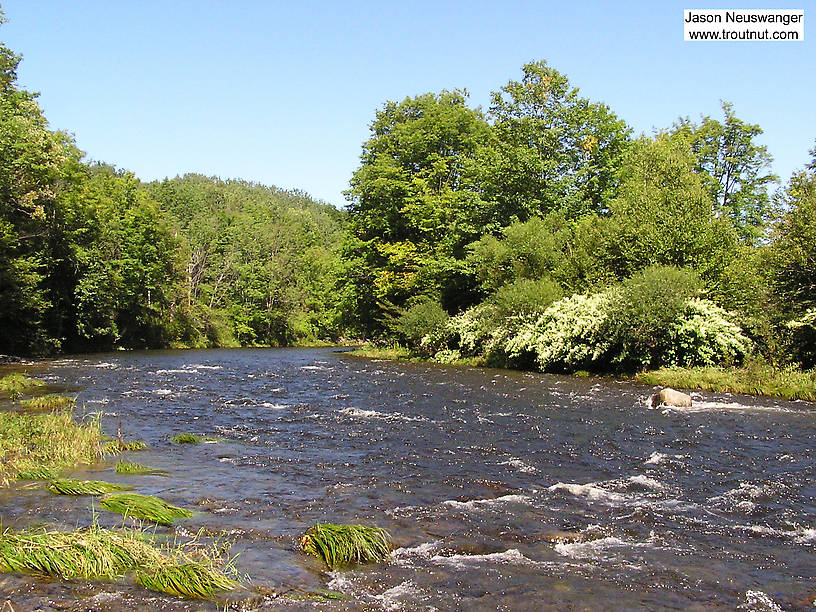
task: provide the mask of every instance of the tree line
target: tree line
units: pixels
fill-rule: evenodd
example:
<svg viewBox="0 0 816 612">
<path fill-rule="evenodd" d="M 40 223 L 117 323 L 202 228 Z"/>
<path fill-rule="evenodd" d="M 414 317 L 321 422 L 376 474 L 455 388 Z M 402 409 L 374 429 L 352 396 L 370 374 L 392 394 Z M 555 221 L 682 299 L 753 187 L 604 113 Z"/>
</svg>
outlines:
<svg viewBox="0 0 816 612">
<path fill-rule="evenodd" d="M 721 117 L 682 118 L 654 135 L 638 135 L 606 105 L 583 97 L 564 75 L 542 61 L 524 65 L 520 80 L 511 80 L 492 95 L 488 110 L 471 107 L 463 90 L 428 93 L 385 104 L 376 113 L 348 190 L 346 211 L 315 201 L 302 192 L 192 174 L 148 183 L 114 166 L 86 161 L 69 135 L 50 129 L 34 95 L 17 85 L 18 55 L 0 45 L 0 353 L 35 354 L 129 348 L 304 344 L 351 337 L 406 344 L 419 353 L 442 360 L 478 355 L 496 364 L 552 370 L 629 370 L 671 364 L 734 364 L 750 356 L 813 367 L 816 355 L 816 159 L 779 189 L 768 151 L 757 142 L 762 129 L 738 118 L 732 105 L 724 102 Z"/>
</svg>

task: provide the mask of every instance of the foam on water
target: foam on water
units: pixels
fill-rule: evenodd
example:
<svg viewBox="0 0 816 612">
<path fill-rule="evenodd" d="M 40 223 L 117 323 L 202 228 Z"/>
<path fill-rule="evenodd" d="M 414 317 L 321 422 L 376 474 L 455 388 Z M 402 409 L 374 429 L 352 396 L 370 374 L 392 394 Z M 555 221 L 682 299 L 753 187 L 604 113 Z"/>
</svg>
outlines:
<svg viewBox="0 0 816 612">
<path fill-rule="evenodd" d="M 573 495 L 587 498 L 591 501 L 599 501 L 609 503 L 621 503 L 627 501 L 627 496 L 604 489 L 596 485 L 596 483 L 590 483 L 582 485 L 575 483 L 559 483 L 549 487 L 548 491 L 565 491 Z"/>
<path fill-rule="evenodd" d="M 364 410 L 351 407 L 339 410 L 340 413 L 350 416 L 358 418 L 391 421 L 420 422 L 424 422 L 428 420 L 421 417 L 412 417 L 396 413 L 385 413 L 372 410 Z"/>
<path fill-rule="evenodd" d="M 750 610 L 753 612 L 783 612 L 783 609 L 779 605 L 774 602 L 772 598 L 762 591 L 748 590 L 746 593 L 746 603 L 738 608 L 742 610 Z"/>
<path fill-rule="evenodd" d="M 412 581 L 408 580 L 403 582 L 396 586 L 389 589 L 378 595 L 372 597 L 381 603 L 383 609 L 388 611 L 399 610 L 402 606 L 402 600 L 407 599 L 416 599 L 423 593 Z"/>
<path fill-rule="evenodd" d="M 524 555 L 517 549 L 510 549 L 505 551 L 493 553 L 472 555 L 459 554 L 447 555 L 433 555 L 428 559 L 431 563 L 449 566 L 459 569 L 463 569 L 475 565 L 489 564 L 530 565 L 537 565 L 537 563 Z"/>
<path fill-rule="evenodd" d="M 612 536 L 589 541 L 566 543 L 557 543 L 554 548 L 555 552 L 561 555 L 575 559 L 609 562 L 619 560 L 619 553 L 638 548 L 654 548 L 653 542 L 638 542 L 626 541 Z"/>
<path fill-rule="evenodd" d="M 471 510 L 482 510 L 510 503 L 522 504 L 530 502 L 530 497 L 524 495 L 512 494 L 501 496 L 496 498 L 471 500 L 466 502 L 462 502 L 453 500 L 444 500 L 442 504 L 458 509 Z"/>
<path fill-rule="evenodd" d="M 630 483 L 650 490 L 657 491 L 665 490 L 666 486 L 656 480 L 643 475 L 636 475 L 638 476 L 633 476 L 628 479 Z"/>
<path fill-rule="evenodd" d="M 264 402 L 259 405 L 266 408 L 277 410 L 287 409 L 293 407 L 289 404 L 284 404 L 276 403 Z"/>
<path fill-rule="evenodd" d="M 534 473 L 538 471 L 536 468 L 526 463 L 520 459 L 513 457 L 511 459 L 498 463 L 498 465 L 507 465 L 511 466 L 515 468 L 520 472 L 525 473 Z"/>
</svg>

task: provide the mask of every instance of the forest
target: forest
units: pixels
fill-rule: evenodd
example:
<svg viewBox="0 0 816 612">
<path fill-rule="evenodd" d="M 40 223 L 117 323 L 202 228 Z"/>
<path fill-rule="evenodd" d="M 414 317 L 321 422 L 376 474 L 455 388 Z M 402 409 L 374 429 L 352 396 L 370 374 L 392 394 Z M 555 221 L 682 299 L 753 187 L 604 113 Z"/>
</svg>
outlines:
<svg viewBox="0 0 816 612">
<path fill-rule="evenodd" d="M 638 135 L 605 104 L 586 99 L 568 78 L 542 60 L 522 66 L 520 77 L 496 89 L 488 109 L 471 107 L 466 91 L 446 90 L 384 103 L 376 113 L 349 186 L 345 210 L 313 200 L 304 192 L 193 174 L 147 183 L 117 166 L 87 160 L 70 135 L 51 129 L 34 95 L 17 83 L 18 55 L 4 45 L 0 47 L 0 353 L 31 356 L 136 348 L 298 345 L 366 340 L 385 346 L 398 344 L 419 357 L 446 362 L 477 359 L 482 364 L 557 372 L 635 372 L 667 366 L 734 366 L 750 361 L 809 369 L 816 365 L 816 147 L 809 165 L 785 180 L 771 174 L 771 154 L 758 142 L 762 129 L 737 117 L 735 106 L 724 101 L 720 117 L 682 118 L 652 135 Z"/>
</svg>

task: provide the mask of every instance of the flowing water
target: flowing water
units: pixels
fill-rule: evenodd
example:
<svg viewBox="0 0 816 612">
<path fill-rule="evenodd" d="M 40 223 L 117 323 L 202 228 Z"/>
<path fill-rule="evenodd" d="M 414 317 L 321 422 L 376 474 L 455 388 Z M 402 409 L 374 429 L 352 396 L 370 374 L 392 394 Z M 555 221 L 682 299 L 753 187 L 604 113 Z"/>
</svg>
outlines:
<svg viewBox="0 0 816 612">
<path fill-rule="evenodd" d="M 202 528 L 232 540 L 237 568 L 251 577 L 251 589 L 239 594 L 245 610 L 812 610 L 816 596 L 816 415 L 813 404 L 701 393 L 692 409 L 650 409 L 644 401 L 653 389 L 612 380 L 365 360 L 331 349 L 257 349 L 103 354 L 48 361 L 28 371 L 76 394 L 81 411 L 102 412 L 105 431 L 147 441 L 151 448 L 124 458 L 168 470 L 171 476 L 117 476 L 110 461 L 73 474 L 122 482 L 199 512 L 174 528 L 157 528 L 183 539 Z M 156 595 L 125 580 L 111 584 L 0 574 L 0 610 L 6 598 L 16 610 L 217 610 L 218 605 Z M 389 563 L 334 573 L 297 550 L 299 535 L 315 522 L 359 522 L 387 527 L 398 546 Z M 5 526 L 48 525 L 71 528 L 91 522 L 94 499 L 53 496 L 39 487 L 0 490 L 0 515 Z M 169 438 L 178 432 L 192 432 L 228 440 L 199 446 L 170 444 Z M 342 592 L 345 599 L 320 602 L 307 595 L 325 589 Z M 121 525 L 121 517 L 97 509 L 96 520 L 104 526 Z"/>
</svg>

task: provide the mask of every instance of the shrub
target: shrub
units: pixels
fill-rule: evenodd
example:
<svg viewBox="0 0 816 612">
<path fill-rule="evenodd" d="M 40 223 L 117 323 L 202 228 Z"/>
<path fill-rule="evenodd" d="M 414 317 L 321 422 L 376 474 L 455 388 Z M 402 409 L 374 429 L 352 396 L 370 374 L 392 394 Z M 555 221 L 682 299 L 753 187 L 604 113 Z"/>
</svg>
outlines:
<svg viewBox="0 0 816 612">
<path fill-rule="evenodd" d="M 613 361 L 624 369 L 641 369 L 645 367 L 661 365 L 665 355 L 673 346 L 674 327 L 684 314 L 688 300 L 699 292 L 701 285 L 700 279 L 694 271 L 667 266 L 655 265 L 647 267 L 623 282 L 615 298 L 610 304 L 608 333 L 615 343 Z"/>
<path fill-rule="evenodd" d="M 740 363 L 751 350 L 751 342 L 734 322 L 726 311 L 711 302 L 698 299 L 692 299 L 687 302 L 683 314 L 669 331 L 668 348 L 661 357 L 664 364 L 668 365 L 689 367 L 696 366 L 734 365 Z"/>
<path fill-rule="evenodd" d="M 400 336 L 412 347 L 417 348 L 421 347 L 421 342 L 424 336 L 440 330 L 449 319 L 449 315 L 436 300 L 426 297 L 422 297 L 412 305 L 405 309 L 399 309 L 398 314 L 392 317 L 388 324 L 390 330 Z"/>
<path fill-rule="evenodd" d="M 607 355 L 612 343 L 608 335 L 608 315 L 615 292 L 609 291 L 592 295 L 577 294 L 554 303 L 538 318 L 522 324 L 517 332 L 506 344 L 505 349 L 509 359 L 517 361 L 532 357 L 539 368 L 545 371 L 568 371 L 595 368 Z"/>
</svg>

